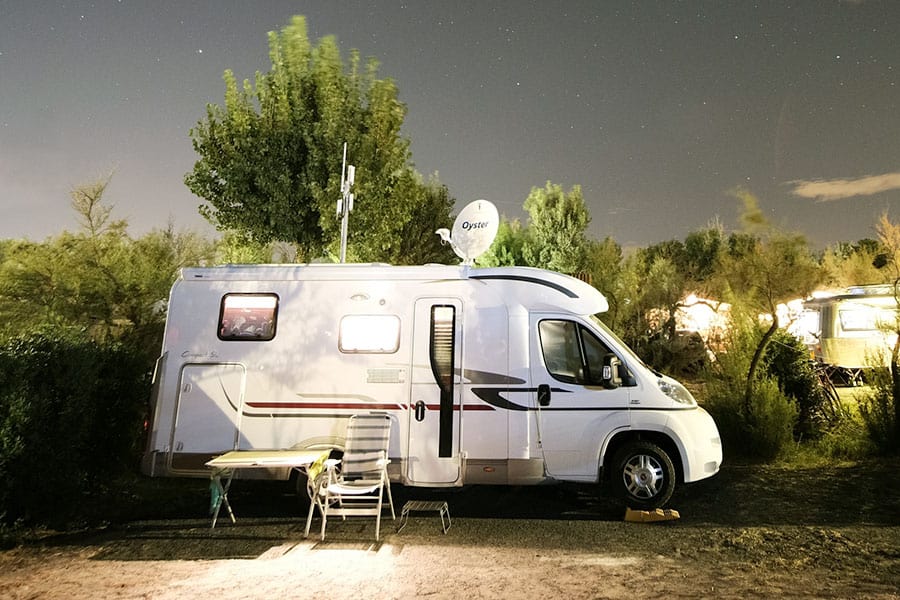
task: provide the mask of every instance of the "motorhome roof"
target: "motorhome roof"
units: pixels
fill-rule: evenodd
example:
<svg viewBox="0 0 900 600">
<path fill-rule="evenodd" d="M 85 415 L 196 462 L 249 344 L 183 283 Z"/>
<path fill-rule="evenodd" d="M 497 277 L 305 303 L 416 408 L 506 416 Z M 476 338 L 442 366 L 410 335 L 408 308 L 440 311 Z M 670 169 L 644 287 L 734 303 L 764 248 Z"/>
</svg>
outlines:
<svg viewBox="0 0 900 600">
<path fill-rule="evenodd" d="M 304 264 L 226 265 L 211 267 L 185 268 L 181 270 L 181 279 L 185 281 L 399 281 L 474 280 L 494 283 L 499 288 L 526 285 L 543 290 L 556 299 L 551 301 L 542 296 L 531 302 L 519 297 L 520 302 L 533 308 L 565 304 L 567 309 L 578 314 L 595 314 L 608 310 L 608 303 L 600 292 L 588 284 L 576 278 L 547 270 L 525 267 L 474 268 L 463 265 L 394 266 L 380 263 L 354 264 Z"/>
<path fill-rule="evenodd" d="M 879 285 L 868 285 L 852 286 L 841 292 L 830 295 L 818 297 L 804 301 L 804 305 L 812 307 L 831 304 L 847 300 L 864 302 L 869 301 L 874 301 L 880 304 L 884 301 L 888 299 L 893 301 L 894 297 L 893 285 Z"/>
</svg>

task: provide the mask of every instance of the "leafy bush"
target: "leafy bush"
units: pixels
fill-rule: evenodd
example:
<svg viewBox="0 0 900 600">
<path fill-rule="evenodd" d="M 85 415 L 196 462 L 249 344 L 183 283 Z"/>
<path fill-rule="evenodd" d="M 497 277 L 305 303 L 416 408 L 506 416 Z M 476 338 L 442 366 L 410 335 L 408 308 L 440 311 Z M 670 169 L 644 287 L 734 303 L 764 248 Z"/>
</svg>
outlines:
<svg viewBox="0 0 900 600">
<path fill-rule="evenodd" d="M 104 489 L 107 481 L 137 465 L 149 387 L 146 363 L 134 350 L 115 343 L 100 343 L 89 340 L 80 332 L 58 331 L 38 333 L 12 339 L 0 346 L 0 484 L 0 514 L 5 522 L 63 524 L 85 498 Z"/>
<path fill-rule="evenodd" d="M 747 450 L 749 454 L 767 460 L 774 459 L 793 442 L 793 432 L 797 417 L 797 406 L 781 392 L 776 381 L 772 379 L 763 379 L 754 388 L 754 395 L 749 414 L 746 418 L 747 432 Z"/>
<path fill-rule="evenodd" d="M 711 378 L 706 385 L 707 394 L 703 404 L 704 408 L 708 411 L 715 421 L 720 434 L 726 459 L 743 454 L 741 450 L 744 446 L 745 432 L 744 421 L 741 416 L 741 407 L 742 391 L 739 381 L 722 377 L 720 378 Z"/>
<path fill-rule="evenodd" d="M 843 419 L 836 425 L 818 438 L 805 445 L 810 451 L 821 459 L 838 460 L 860 460 L 872 455 L 875 449 L 862 422 L 857 416 L 852 415 Z"/>
<path fill-rule="evenodd" d="M 878 451 L 885 454 L 900 451 L 900 445 L 898 431 L 900 424 L 896 422 L 892 380 L 890 370 L 886 368 L 874 368 L 870 374 L 871 382 L 870 390 L 860 401 L 860 415 L 864 424 L 869 437 Z"/>
<path fill-rule="evenodd" d="M 729 455 L 768 460 L 775 458 L 793 442 L 792 432 L 797 416 L 796 406 L 779 389 L 778 385 L 773 379 L 763 379 L 756 383 L 749 413 L 745 412 L 743 405 L 744 381 L 740 378 L 722 377 L 710 380 L 707 390 L 709 394 L 704 405 L 716 421 L 723 443 L 723 447 Z"/>
<path fill-rule="evenodd" d="M 767 372 L 774 377 L 783 393 L 797 404 L 797 421 L 793 432 L 796 439 L 817 439 L 839 422 L 842 414 L 833 410 L 809 358 L 808 350 L 803 342 L 783 329 L 779 330 L 770 341 L 764 357 L 764 364 Z"/>
<path fill-rule="evenodd" d="M 744 407 L 744 395 L 750 360 L 761 333 L 756 327 L 735 325 L 729 333 L 728 352 L 718 355 L 716 363 L 707 370 L 707 396 L 704 405 L 716 421 L 723 441 L 723 448 L 729 455 L 768 460 L 774 458 L 787 448 L 793 439 L 792 435 L 798 412 L 796 406 L 780 389 L 775 379 L 765 375 L 758 378 L 754 385 L 749 407 Z"/>
</svg>

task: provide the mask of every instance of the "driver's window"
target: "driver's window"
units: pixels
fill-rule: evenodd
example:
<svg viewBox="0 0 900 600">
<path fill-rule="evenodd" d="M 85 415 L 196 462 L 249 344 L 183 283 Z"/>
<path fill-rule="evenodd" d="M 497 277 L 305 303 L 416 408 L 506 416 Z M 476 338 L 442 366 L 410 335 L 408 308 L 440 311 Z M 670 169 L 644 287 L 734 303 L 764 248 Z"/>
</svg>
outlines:
<svg viewBox="0 0 900 600">
<path fill-rule="evenodd" d="M 575 322 L 564 320 L 542 320 L 538 327 L 543 358 L 548 371 L 555 379 L 565 382 L 586 385 L 601 385 L 604 359 L 611 351 L 605 343 L 583 326 Z"/>
</svg>

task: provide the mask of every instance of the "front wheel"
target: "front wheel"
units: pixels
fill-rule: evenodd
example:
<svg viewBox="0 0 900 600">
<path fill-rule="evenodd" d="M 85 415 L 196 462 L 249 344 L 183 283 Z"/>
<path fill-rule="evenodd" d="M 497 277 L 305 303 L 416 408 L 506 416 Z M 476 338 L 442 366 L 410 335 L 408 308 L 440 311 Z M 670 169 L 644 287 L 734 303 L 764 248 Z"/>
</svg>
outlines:
<svg viewBox="0 0 900 600">
<path fill-rule="evenodd" d="M 624 501 L 628 507 L 645 510 L 659 508 L 665 505 L 673 494 L 676 482 L 675 469 L 671 459 L 663 449 L 651 442 L 642 440 L 628 443 L 615 454 L 612 464 L 613 470 L 611 478 L 614 493 Z"/>
</svg>

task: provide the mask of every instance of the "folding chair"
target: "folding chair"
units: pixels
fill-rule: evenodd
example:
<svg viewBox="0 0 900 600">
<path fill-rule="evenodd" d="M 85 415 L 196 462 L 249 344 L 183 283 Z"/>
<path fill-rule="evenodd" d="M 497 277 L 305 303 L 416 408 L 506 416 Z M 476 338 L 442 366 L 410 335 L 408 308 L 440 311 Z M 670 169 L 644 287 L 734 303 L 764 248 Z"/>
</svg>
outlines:
<svg viewBox="0 0 900 600">
<path fill-rule="evenodd" d="M 324 453 L 320 458 L 312 463 L 305 469 L 306 481 L 306 486 L 310 501 L 304 536 L 308 537 L 314 512 L 318 507 L 320 514 L 324 515 L 322 504 L 323 497 L 320 493 L 327 481 L 328 475 L 326 465 L 329 460 L 329 453 Z"/>
<path fill-rule="evenodd" d="M 372 516 L 376 518 L 375 539 L 379 540 L 384 492 L 386 488 L 392 519 L 396 519 L 387 472 L 391 420 L 386 414 L 355 414 L 349 419 L 343 458 L 339 461 L 333 459 L 326 461 L 328 480 L 320 489 L 317 503 L 322 513 L 321 537 L 324 541 L 327 521 L 330 515 L 340 515 L 344 520 L 348 516 Z"/>
</svg>

